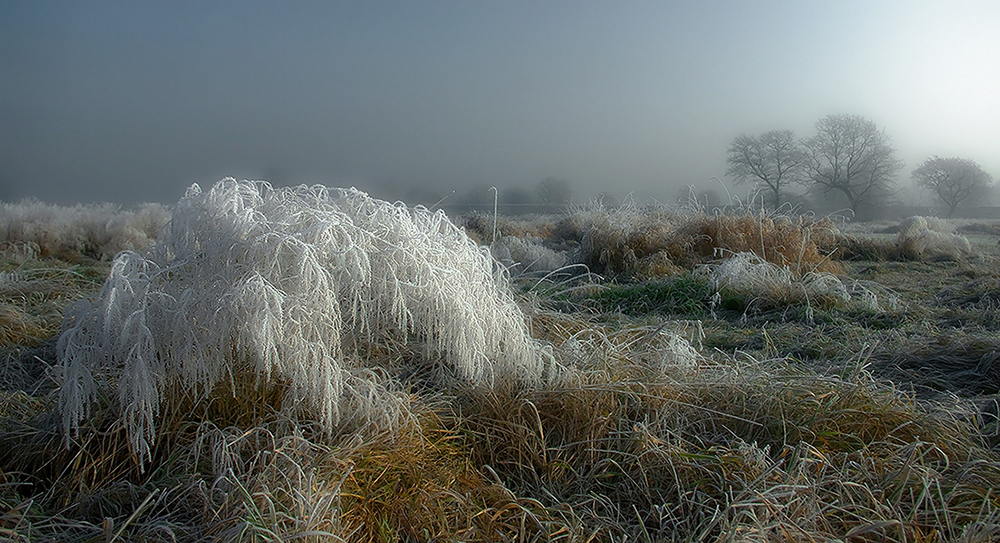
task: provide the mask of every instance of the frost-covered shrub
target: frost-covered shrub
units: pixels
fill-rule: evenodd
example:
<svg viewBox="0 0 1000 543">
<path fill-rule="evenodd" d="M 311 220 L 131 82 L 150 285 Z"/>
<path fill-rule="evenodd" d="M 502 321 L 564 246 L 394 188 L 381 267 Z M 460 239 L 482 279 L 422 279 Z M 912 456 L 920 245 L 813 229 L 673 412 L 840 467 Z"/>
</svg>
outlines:
<svg viewBox="0 0 1000 543">
<path fill-rule="evenodd" d="M 955 229 L 948 221 L 932 217 L 913 216 L 906 219 L 899 224 L 896 245 L 905 253 L 912 254 L 920 258 L 944 258 L 956 260 L 972 254 L 971 245 L 966 237 L 955 234 Z"/>
<path fill-rule="evenodd" d="M 63 379 L 59 403 L 67 436 L 79 429 L 99 394 L 113 399 L 120 410 L 135 453 L 147 459 L 156 436 L 156 417 L 173 387 L 205 398 L 221 385 L 236 388 L 243 381 L 282 389 L 281 409 L 312 418 L 329 431 L 345 420 L 378 416 L 378 387 L 365 373 L 367 353 L 390 350 L 414 337 L 424 342 L 428 361 L 440 360 L 466 381 L 486 386 L 498 381 L 532 382 L 539 378 L 541 361 L 527 333 L 525 320 L 488 252 L 473 242 L 442 213 L 376 200 L 357 190 L 328 189 L 319 186 L 276 189 L 265 183 L 224 179 L 205 193 L 194 184 L 177 205 L 167 229 L 158 243 L 145 252 L 124 252 L 117 256 L 98 300 L 70 307 L 57 348 Z"/>
</svg>

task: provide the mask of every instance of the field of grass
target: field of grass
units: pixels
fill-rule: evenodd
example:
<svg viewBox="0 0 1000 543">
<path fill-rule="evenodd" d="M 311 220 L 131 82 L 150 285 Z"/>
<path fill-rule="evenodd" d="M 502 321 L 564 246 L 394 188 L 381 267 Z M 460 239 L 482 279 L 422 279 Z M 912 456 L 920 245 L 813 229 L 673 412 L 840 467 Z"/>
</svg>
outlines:
<svg viewBox="0 0 1000 543">
<path fill-rule="evenodd" d="M 1000 222 L 841 224 L 821 219 L 737 211 L 723 215 L 668 209 L 582 207 L 552 217 L 446 217 L 373 200 L 357 193 L 230 184 L 190 193 L 170 211 L 7 204 L 0 211 L 0 539 L 16 541 L 995 541 L 1000 534 Z"/>
</svg>

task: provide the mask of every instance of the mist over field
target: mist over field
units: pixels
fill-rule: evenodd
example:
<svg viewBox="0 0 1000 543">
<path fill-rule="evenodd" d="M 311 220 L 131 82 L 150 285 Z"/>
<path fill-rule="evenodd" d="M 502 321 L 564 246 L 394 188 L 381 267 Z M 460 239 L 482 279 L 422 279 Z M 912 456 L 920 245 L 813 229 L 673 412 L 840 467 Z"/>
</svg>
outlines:
<svg viewBox="0 0 1000 543">
<path fill-rule="evenodd" d="M 2 2 L 0 37 L 0 199 L 13 202 L 29 196 L 57 204 L 175 202 L 192 182 L 208 185 L 222 178 L 266 179 L 277 185 L 314 184 L 361 188 L 380 198 L 427 204 L 492 203 L 492 185 L 509 204 L 538 200 L 538 184 L 549 178 L 567 181 L 574 202 L 584 202 L 604 192 L 620 200 L 630 193 L 644 201 L 674 202 L 686 185 L 724 195 L 728 189 L 745 197 L 752 185 L 736 187 L 727 172 L 727 148 L 735 136 L 789 128 L 801 139 L 813 135 L 816 121 L 830 114 L 862 115 L 887 133 L 903 164 L 898 179 L 907 186 L 911 172 L 930 156 L 969 158 L 995 179 L 1000 170 L 995 144 L 1000 138 L 1000 38 L 995 29 L 1000 10 L 995 2 L 851 2 L 831 4 L 698 2 L 609 4 L 596 2 L 506 3 L 301 3 L 281 5 L 258 2 L 153 5 Z M 902 200 L 926 202 L 928 194 L 903 192 Z"/>
</svg>

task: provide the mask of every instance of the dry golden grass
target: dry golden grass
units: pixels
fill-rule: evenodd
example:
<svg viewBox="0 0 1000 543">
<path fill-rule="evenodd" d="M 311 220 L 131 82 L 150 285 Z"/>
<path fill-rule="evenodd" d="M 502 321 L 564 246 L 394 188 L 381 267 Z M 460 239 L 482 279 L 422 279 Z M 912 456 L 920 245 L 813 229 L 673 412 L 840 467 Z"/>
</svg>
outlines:
<svg viewBox="0 0 1000 543">
<path fill-rule="evenodd" d="M 550 510 L 573 511 L 586 531 L 603 540 L 648 540 L 663 541 L 767 539 L 824 540 L 869 532 L 886 541 L 910 541 L 942 536 L 957 537 L 965 527 L 982 520 L 996 533 L 997 508 L 988 483 L 1000 474 L 1000 465 L 963 436 L 963 429 L 917 411 L 905 398 L 859 374 L 844 380 L 788 371 L 780 364 L 749 362 L 733 366 L 702 367 L 683 382 L 651 382 L 647 376 L 630 379 L 618 370 L 589 375 L 582 384 L 463 405 L 462 424 L 481 439 L 474 453 L 477 462 L 504 473 L 514 492 L 536 496 Z M 968 478 L 969 468 L 979 474 Z"/>
<path fill-rule="evenodd" d="M 671 260 L 686 253 L 681 241 L 676 240 L 674 235 L 678 227 L 679 216 L 665 211 L 640 212 L 639 210 L 626 208 L 609 214 L 594 216 L 591 221 L 582 238 L 577 260 L 586 265 L 595 273 L 619 275 L 631 272 L 638 262 L 662 252 Z M 687 257 L 680 261 L 685 264 L 691 262 Z"/>
<path fill-rule="evenodd" d="M 711 260 L 748 252 L 780 267 L 787 267 L 797 275 L 815 271 L 840 273 L 844 270 L 821 249 L 832 245 L 836 231 L 832 222 L 804 217 L 775 217 L 751 213 L 712 215 L 701 213 L 685 214 L 659 209 L 642 209 L 633 206 L 602 214 L 592 212 L 563 220 L 576 226 L 571 229 L 564 225 L 556 230 L 564 232 L 583 231 L 578 260 L 597 273 L 632 275 L 646 280 L 659 274 L 675 274 Z"/>
<path fill-rule="evenodd" d="M 342 487 L 342 529 L 358 541 L 390 541 L 399 539 L 419 541 L 439 540 L 490 541 L 528 539 L 534 534 L 546 534 L 546 525 L 539 519 L 549 517 L 536 501 L 517 497 L 488 471 L 480 471 L 472 462 L 464 436 L 443 428 L 436 416 L 429 415 L 422 420 L 420 433 L 409 434 L 380 446 L 366 446 L 352 455 L 351 466 Z"/>
<path fill-rule="evenodd" d="M 85 260 L 85 264 L 72 264 L 63 259 L 46 257 L 38 257 L 36 253 L 21 246 L 7 246 L 7 250 L 0 250 L 0 347 L 35 346 L 49 339 L 59 331 L 64 308 L 70 303 L 80 298 L 94 294 L 99 290 L 107 269 L 106 264 Z"/>
<path fill-rule="evenodd" d="M 51 325 L 47 326 L 44 319 L 30 314 L 17 306 L 3 303 L 0 307 L 0 345 L 8 346 L 17 345 L 33 345 L 45 338 L 50 337 L 55 331 Z"/>
<path fill-rule="evenodd" d="M 703 257 L 723 256 L 736 253 L 751 252 L 766 261 L 781 267 L 788 267 L 795 275 L 816 271 L 834 273 L 843 273 L 843 268 L 820 251 L 820 247 L 828 246 L 835 235 L 836 229 L 830 220 L 816 220 L 803 216 L 791 217 L 772 217 L 746 214 L 709 216 L 703 214 L 692 217 L 685 225 L 682 231 L 692 249 Z"/>
</svg>

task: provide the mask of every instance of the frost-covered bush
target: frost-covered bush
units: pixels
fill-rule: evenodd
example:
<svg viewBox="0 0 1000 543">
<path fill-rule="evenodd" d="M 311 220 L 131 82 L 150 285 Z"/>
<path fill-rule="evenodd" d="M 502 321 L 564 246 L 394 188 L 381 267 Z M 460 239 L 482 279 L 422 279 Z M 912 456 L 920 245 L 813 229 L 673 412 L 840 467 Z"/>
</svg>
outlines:
<svg viewBox="0 0 1000 543">
<path fill-rule="evenodd" d="M 26 200 L 19 203 L 0 203 L 0 245 L 10 246 L 23 245 L 34 247 L 43 255 L 66 253 L 80 253 L 94 258 L 109 259 L 122 250 L 138 250 L 151 245 L 171 215 L 169 209 L 163 205 L 152 203 L 143 204 L 132 210 L 122 210 L 113 204 L 83 205 L 65 207 L 47 204 L 34 200 Z"/>
<path fill-rule="evenodd" d="M 899 224 L 896 245 L 903 251 L 921 258 L 944 258 L 956 260 L 972 254 L 971 245 L 966 237 L 955 234 L 955 229 L 948 221 L 932 217 L 913 216 L 906 219 Z"/>
<path fill-rule="evenodd" d="M 785 299 L 789 301 L 801 299 L 803 295 L 813 294 L 843 300 L 848 298 L 846 289 L 839 279 L 829 273 L 807 273 L 800 279 L 786 267 L 781 267 L 766 261 L 752 253 L 738 253 L 710 268 L 711 284 L 714 289 L 730 289 L 737 292 L 760 296 L 766 296 L 771 299 Z"/>
<path fill-rule="evenodd" d="M 156 416 L 175 387 L 205 398 L 221 385 L 236 389 L 241 381 L 273 386 L 284 391 L 280 408 L 314 419 L 329 431 L 345 420 L 378 416 L 378 386 L 365 376 L 366 357 L 419 338 L 426 350 L 425 360 L 441 361 L 470 384 L 538 380 L 541 361 L 527 333 L 525 320 L 487 249 L 478 247 L 443 214 L 374 199 L 362 192 L 317 186 L 275 189 L 265 183 L 224 179 L 205 193 L 194 184 L 177 205 L 164 236 L 149 251 L 120 253 L 97 301 L 70 307 L 57 348 L 63 380 L 59 403 L 67 436 L 78 430 L 98 396 L 112 398 L 120 410 L 135 453 L 147 459 L 156 436 Z"/>
</svg>

